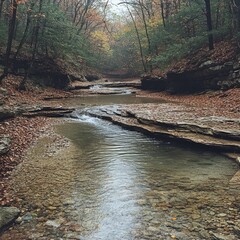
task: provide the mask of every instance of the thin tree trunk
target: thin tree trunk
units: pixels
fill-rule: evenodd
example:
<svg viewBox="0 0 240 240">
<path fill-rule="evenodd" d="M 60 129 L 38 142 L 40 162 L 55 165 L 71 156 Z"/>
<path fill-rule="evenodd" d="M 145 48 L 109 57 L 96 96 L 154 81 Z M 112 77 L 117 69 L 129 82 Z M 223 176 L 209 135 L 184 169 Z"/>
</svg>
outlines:
<svg viewBox="0 0 240 240">
<path fill-rule="evenodd" d="M 214 44 L 212 30 L 212 24 L 211 9 L 211 5 L 210 0 L 205 0 L 206 10 L 207 23 L 208 33 L 209 31 L 208 35 L 209 49 L 209 50 L 213 50 L 214 48 Z"/>
<path fill-rule="evenodd" d="M 5 0 L 0 0 L 0 20 L 2 16 L 2 14 L 3 4 Z"/>
<path fill-rule="evenodd" d="M 164 7 L 163 0 L 160 1 L 161 10 L 161 14 L 164 28 L 166 27 L 166 25 L 164 13 Z"/>
<path fill-rule="evenodd" d="M 12 0 L 12 16 L 9 22 L 9 26 L 8 37 L 7 45 L 5 57 L 5 63 L 4 72 L 2 76 L 0 78 L 0 84 L 4 77 L 6 77 L 8 75 L 8 71 L 10 66 L 9 67 L 10 62 L 10 58 L 14 33 L 16 21 L 17 9 L 17 5 L 18 7 L 16 0 Z"/>
<path fill-rule="evenodd" d="M 148 31 L 147 22 L 146 24 L 146 19 L 143 7 L 143 1 L 139 0 L 139 3 L 142 15 L 144 26 L 145 31 L 147 39 L 148 45 L 148 53 L 150 57 L 151 54 L 151 43 Z M 149 64 L 150 72 L 152 72 L 152 66 L 150 62 Z"/>
<path fill-rule="evenodd" d="M 220 4 L 221 4 L 220 0 L 218 0 L 218 3 L 216 11 L 216 22 L 215 27 L 217 30 L 219 25 L 220 11 Z"/>
<path fill-rule="evenodd" d="M 234 10 L 235 16 L 234 16 L 236 24 L 236 29 L 238 33 L 240 30 L 240 0 L 233 0 L 234 6 Z"/>
<path fill-rule="evenodd" d="M 144 71 L 144 72 L 148 72 L 147 71 L 144 59 L 143 51 L 140 37 L 138 29 L 136 23 L 132 14 L 131 11 L 130 12 L 128 5 L 127 8 L 133 22 L 134 26 L 138 41 L 139 47 L 141 58 L 142 63 Z"/>
<path fill-rule="evenodd" d="M 19 90 L 26 90 L 26 84 L 27 80 L 32 68 L 34 63 L 37 50 L 38 46 L 38 37 L 40 28 L 40 24 L 39 19 L 37 20 L 37 24 L 35 32 L 34 41 L 34 45 L 32 55 L 31 61 L 26 72 L 24 77 L 19 86 Z M 40 0 L 39 4 L 38 17 L 39 17 L 40 14 L 42 10 L 43 0 Z"/>
<path fill-rule="evenodd" d="M 17 56 L 19 53 L 21 49 L 25 42 L 28 32 L 30 24 L 30 17 L 28 13 L 27 20 L 24 32 L 18 47 L 13 59 L 14 59 L 14 61 L 16 60 Z"/>
</svg>

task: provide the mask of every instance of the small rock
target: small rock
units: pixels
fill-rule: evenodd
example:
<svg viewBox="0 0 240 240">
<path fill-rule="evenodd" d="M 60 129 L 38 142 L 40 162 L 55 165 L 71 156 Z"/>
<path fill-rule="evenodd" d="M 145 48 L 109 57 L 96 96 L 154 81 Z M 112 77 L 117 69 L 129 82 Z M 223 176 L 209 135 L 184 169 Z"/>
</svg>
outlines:
<svg viewBox="0 0 240 240">
<path fill-rule="evenodd" d="M 4 228 L 8 226 L 10 224 L 19 216 L 20 212 L 20 210 L 18 208 L 14 207 L 0 207 L 0 229 Z"/>
<path fill-rule="evenodd" d="M 58 207 L 50 206 L 47 208 L 50 210 L 56 210 L 57 208 Z"/>
<path fill-rule="evenodd" d="M 201 229 L 199 232 L 199 233 L 203 240 L 204 239 L 210 239 L 210 236 L 208 232 Z"/>
<path fill-rule="evenodd" d="M 148 202 L 144 199 L 141 199 L 137 200 L 137 203 L 140 205 L 146 205 L 147 203 Z"/>
<path fill-rule="evenodd" d="M 44 234 L 42 233 L 34 233 L 30 235 L 31 237 L 31 239 L 41 239 L 39 238 L 43 237 Z"/>
<path fill-rule="evenodd" d="M 193 221 L 194 220 L 202 218 L 201 217 L 201 215 L 196 213 L 193 213 L 192 216 Z"/>
<path fill-rule="evenodd" d="M 0 155 L 2 155 L 8 152 L 10 148 L 11 143 L 11 139 L 7 136 L 1 136 L 0 139 Z"/>
<path fill-rule="evenodd" d="M 1 87 L 0 90 L 0 94 L 6 96 L 8 95 L 8 91 L 4 88 Z"/>
<path fill-rule="evenodd" d="M 153 232 L 158 232 L 160 230 L 156 227 L 150 226 L 150 228 L 149 226 L 147 230 Z"/>
<path fill-rule="evenodd" d="M 68 205 L 72 205 L 76 202 L 70 199 L 68 199 L 62 204 L 66 206 Z"/>
<path fill-rule="evenodd" d="M 214 232 L 210 233 L 213 235 L 213 239 L 216 240 L 230 240 L 229 235 L 224 235 L 220 233 L 212 233 Z"/>
<path fill-rule="evenodd" d="M 228 215 L 224 213 L 223 213 L 221 213 L 216 216 L 220 217 L 224 217 Z"/>
<path fill-rule="evenodd" d="M 61 224 L 56 221 L 50 220 L 48 220 L 45 224 L 45 225 L 56 228 L 60 227 Z"/>
<path fill-rule="evenodd" d="M 31 212 L 30 214 L 29 212 L 25 214 L 22 218 L 23 221 L 28 222 L 32 220 L 33 219 L 33 215 L 32 217 Z"/>
<path fill-rule="evenodd" d="M 23 217 L 18 217 L 15 222 L 19 224 L 23 221 L 22 218 Z"/>
</svg>

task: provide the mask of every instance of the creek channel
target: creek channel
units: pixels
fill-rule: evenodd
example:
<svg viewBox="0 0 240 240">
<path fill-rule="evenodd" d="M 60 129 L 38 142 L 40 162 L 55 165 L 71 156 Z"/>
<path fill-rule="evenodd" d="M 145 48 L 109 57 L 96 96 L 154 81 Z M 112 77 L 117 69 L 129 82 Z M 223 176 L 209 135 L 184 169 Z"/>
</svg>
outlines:
<svg viewBox="0 0 240 240">
<path fill-rule="evenodd" d="M 79 114 L 77 119 L 67 121 L 55 127 L 56 132 L 70 140 L 70 144 L 58 137 L 47 137 L 40 139 L 29 153 L 26 160 L 20 165 L 12 178 L 12 187 L 15 194 L 23 211 L 16 225 L 2 235 L 0 239 L 38 239 L 42 240 L 59 239 L 105 240 L 158 239 L 229 239 L 234 240 L 240 237 L 239 202 L 240 189 L 228 183 L 238 169 L 238 165 L 223 156 L 201 149 L 184 148 L 168 142 L 163 142 L 147 137 L 140 133 L 126 130 L 103 120 Z M 84 102 L 85 106 L 121 103 L 141 103 L 155 101 L 150 99 L 122 95 L 78 98 L 66 101 L 65 105 L 80 106 Z"/>
</svg>

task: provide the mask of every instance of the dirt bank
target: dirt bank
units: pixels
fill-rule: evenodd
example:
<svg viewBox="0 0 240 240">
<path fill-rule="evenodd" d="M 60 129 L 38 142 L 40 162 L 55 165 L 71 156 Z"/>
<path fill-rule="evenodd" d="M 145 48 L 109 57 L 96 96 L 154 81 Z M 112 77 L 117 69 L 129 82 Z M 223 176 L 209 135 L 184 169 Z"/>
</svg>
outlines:
<svg viewBox="0 0 240 240">
<path fill-rule="evenodd" d="M 43 117 L 28 118 L 19 116 L 20 117 L 12 118 L 8 119 L 0 123 L 0 136 L 7 135 L 11 140 L 11 146 L 9 151 L 5 154 L 0 156 L 0 205 L 10 205 L 12 200 L 10 196 L 9 198 L 6 193 L 6 185 L 8 181 L 8 178 L 14 168 L 21 162 L 26 151 L 41 135 L 51 129 L 52 124 L 59 120 Z M 44 98 L 49 96 L 56 97 L 65 97 L 70 95 L 70 93 L 63 91 L 57 90 L 52 88 L 42 89 L 44 88 L 29 86 L 29 91 L 18 92 L 17 87 L 22 78 L 9 75 L 9 77 L 5 79 L 2 86 L 1 86 L 4 92 L 0 94 L 1 103 L 1 107 L 13 108 L 17 107 L 36 106 L 46 105 L 51 106 L 55 106 L 60 104 L 56 103 L 48 102 L 43 101 Z"/>
</svg>

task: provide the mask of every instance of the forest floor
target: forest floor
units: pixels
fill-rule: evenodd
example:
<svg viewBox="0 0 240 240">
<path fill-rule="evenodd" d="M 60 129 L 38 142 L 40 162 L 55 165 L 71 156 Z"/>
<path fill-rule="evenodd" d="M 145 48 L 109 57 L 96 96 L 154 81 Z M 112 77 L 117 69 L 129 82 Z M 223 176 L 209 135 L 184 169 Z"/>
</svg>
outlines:
<svg viewBox="0 0 240 240">
<path fill-rule="evenodd" d="M 0 156 L 0 206 L 7 205 L 11 203 L 12 199 L 7 196 L 6 191 L 6 186 L 10 175 L 12 170 L 21 162 L 26 151 L 43 133 L 50 130 L 53 123 L 58 120 L 46 117 L 40 117 L 28 118 L 20 116 L 17 117 L 8 119 L 0 123 L 0 136 L 6 135 L 10 137 L 11 141 L 11 147 L 9 151 L 5 154 Z M 43 100 L 46 97 L 67 97 L 71 93 L 51 88 L 47 88 L 31 87 L 26 91 L 21 92 L 17 90 L 18 85 L 21 80 L 21 78 L 10 75 L 8 78 L 4 79 L 3 83 L 1 87 L 6 93 L 0 95 L 0 100 L 2 103 L 2 107 L 13 108 L 17 107 L 30 106 L 39 106 L 43 105 L 52 106 L 56 105 L 58 103 L 47 102 Z"/>
<path fill-rule="evenodd" d="M 22 116 L 6 120 L 0 123 L 0 135 L 8 135 L 12 139 L 11 150 L 4 155 L 0 156 L 0 205 L 11 205 L 12 199 L 6 193 L 6 185 L 11 172 L 22 160 L 26 151 L 41 135 L 47 131 L 51 131 L 52 125 L 60 120 L 44 117 L 27 118 Z M 200 94 L 188 95 L 173 95 L 163 92 L 158 92 L 138 91 L 138 95 L 144 97 L 150 97 L 162 99 L 170 102 L 174 102 L 185 105 L 197 106 L 208 114 L 213 114 L 215 113 L 221 116 L 235 118 L 239 118 L 240 112 L 240 88 L 236 89 L 231 89 L 227 91 L 222 91 L 208 92 Z M 3 82 L 1 87 L 6 90 L 6 93 L 0 94 L 1 98 L 2 106 L 10 107 L 35 105 L 54 106 L 61 104 L 61 102 L 44 101 L 43 98 L 66 98 L 72 96 L 72 92 L 58 90 L 50 88 L 29 87 L 29 91 L 20 92 L 16 89 L 21 78 L 10 76 Z"/>
<path fill-rule="evenodd" d="M 239 117 L 240 113 L 240 88 L 234 88 L 236 89 L 231 89 L 224 91 L 211 91 L 197 94 L 181 95 L 173 95 L 166 92 L 159 92 L 141 91 L 137 94 L 140 96 L 162 99 L 166 101 L 179 103 L 186 105 L 196 106 L 202 109 L 202 111 L 206 111 L 212 114 L 217 114 L 224 117 L 231 117 L 235 118 Z"/>
</svg>

